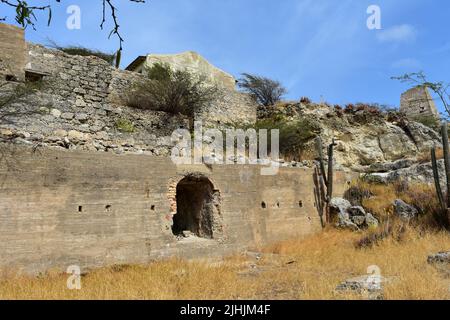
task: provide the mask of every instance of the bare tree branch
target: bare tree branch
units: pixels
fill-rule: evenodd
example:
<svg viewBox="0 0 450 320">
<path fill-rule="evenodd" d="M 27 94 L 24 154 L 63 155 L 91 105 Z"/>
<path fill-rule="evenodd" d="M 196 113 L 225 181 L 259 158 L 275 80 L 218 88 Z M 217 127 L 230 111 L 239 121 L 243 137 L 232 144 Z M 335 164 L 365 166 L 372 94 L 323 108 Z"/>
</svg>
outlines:
<svg viewBox="0 0 450 320">
<path fill-rule="evenodd" d="M 52 18 L 52 5 L 50 4 L 39 6 L 31 6 L 24 0 L 0 0 L 0 2 L 15 9 L 16 14 L 15 21 L 24 28 L 31 26 L 34 30 L 37 19 L 35 15 L 35 11 L 48 11 L 48 25 L 50 25 Z M 119 39 L 119 51 L 121 51 L 124 40 L 120 32 L 120 26 L 117 14 L 117 8 L 114 4 L 114 0 L 101 0 L 103 8 L 102 13 L 102 20 L 100 26 L 102 30 L 106 21 L 106 9 L 109 8 L 114 26 L 109 34 L 108 39 L 114 34 Z M 130 2 L 141 3 L 145 3 L 145 0 L 129 0 Z M 3 18 L 0 18 L 0 21 L 6 21 L 7 16 Z M 62 0 L 54 0 L 59 4 Z"/>
</svg>

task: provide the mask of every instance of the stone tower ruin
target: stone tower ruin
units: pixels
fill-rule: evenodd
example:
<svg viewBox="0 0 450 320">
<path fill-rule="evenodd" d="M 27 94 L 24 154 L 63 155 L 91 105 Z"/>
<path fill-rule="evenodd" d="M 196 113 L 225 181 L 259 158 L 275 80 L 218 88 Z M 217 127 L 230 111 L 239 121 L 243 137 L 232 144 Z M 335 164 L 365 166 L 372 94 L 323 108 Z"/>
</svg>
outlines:
<svg viewBox="0 0 450 320">
<path fill-rule="evenodd" d="M 414 118 L 426 116 L 428 117 L 430 116 L 439 119 L 440 117 L 434 101 L 427 86 L 417 86 L 405 92 L 401 96 L 401 102 L 400 111 L 406 114 L 410 118 Z"/>
</svg>

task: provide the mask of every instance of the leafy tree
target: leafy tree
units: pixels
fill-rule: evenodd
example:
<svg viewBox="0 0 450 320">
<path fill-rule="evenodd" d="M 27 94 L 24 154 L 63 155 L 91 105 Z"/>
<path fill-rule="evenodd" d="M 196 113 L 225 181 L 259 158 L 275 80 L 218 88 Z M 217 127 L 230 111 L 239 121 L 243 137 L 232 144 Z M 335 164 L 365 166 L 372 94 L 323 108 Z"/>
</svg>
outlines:
<svg viewBox="0 0 450 320">
<path fill-rule="evenodd" d="M 427 78 L 423 71 L 416 73 L 410 73 L 397 77 L 392 77 L 392 79 L 402 81 L 400 82 L 413 84 L 426 87 L 433 91 L 438 96 L 442 103 L 447 114 L 447 118 L 450 117 L 450 92 L 449 94 L 450 83 L 440 82 L 430 82 Z"/>
<path fill-rule="evenodd" d="M 282 86 L 280 82 L 264 77 L 259 76 L 246 73 L 242 73 L 243 78 L 239 80 L 238 84 L 241 89 L 246 92 L 250 94 L 258 104 L 265 106 L 270 106 L 281 100 L 283 96 L 287 93 L 287 90 Z"/>
</svg>

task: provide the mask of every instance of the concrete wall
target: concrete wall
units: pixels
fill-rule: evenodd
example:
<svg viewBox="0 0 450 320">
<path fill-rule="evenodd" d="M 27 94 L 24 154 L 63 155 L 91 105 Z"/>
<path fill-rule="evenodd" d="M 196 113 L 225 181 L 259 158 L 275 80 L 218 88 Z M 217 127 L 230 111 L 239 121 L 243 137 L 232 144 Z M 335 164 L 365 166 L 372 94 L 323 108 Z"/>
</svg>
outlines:
<svg viewBox="0 0 450 320">
<path fill-rule="evenodd" d="M 26 46 L 23 29 L 10 25 L 0 23 L 0 77 L 4 80 L 8 76 L 12 76 L 19 80 L 24 80 L 25 75 L 24 70 L 26 62 Z"/>
<path fill-rule="evenodd" d="M 34 273 L 53 268 L 64 270 L 70 265 L 79 265 L 83 269 L 115 264 L 145 263 L 155 259 L 177 256 L 186 258 L 223 255 L 249 246 L 262 245 L 289 238 L 308 235 L 321 229 L 314 205 L 312 171 L 308 169 L 294 169 L 282 168 L 278 176 L 261 176 L 259 166 L 214 166 L 210 169 L 204 166 L 176 166 L 167 158 L 146 156 L 60 151 L 45 149 L 33 150 L 2 145 L 4 153 L 0 166 L 0 269 L 11 269 Z M 220 194 L 220 211 L 223 234 L 214 240 L 191 238 L 179 241 L 171 232 L 173 214 L 177 211 L 173 204 L 174 186 L 187 174 L 194 172 L 201 173 L 209 179 Z M 343 173 L 337 173 L 336 194 L 342 193 L 349 178 Z M 266 203 L 266 208 L 261 207 L 262 202 Z"/>
</svg>

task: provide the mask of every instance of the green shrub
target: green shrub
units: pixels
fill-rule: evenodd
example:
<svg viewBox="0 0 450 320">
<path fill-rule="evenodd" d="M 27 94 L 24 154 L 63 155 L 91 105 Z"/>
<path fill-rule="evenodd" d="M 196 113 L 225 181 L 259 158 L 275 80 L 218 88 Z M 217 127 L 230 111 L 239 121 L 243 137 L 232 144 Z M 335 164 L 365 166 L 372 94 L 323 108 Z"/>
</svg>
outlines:
<svg viewBox="0 0 450 320">
<path fill-rule="evenodd" d="M 147 110 L 163 111 L 174 114 L 183 114 L 192 118 L 199 109 L 217 98 L 218 91 L 216 86 L 207 82 L 204 76 L 193 74 L 186 70 L 172 70 L 168 64 L 157 63 L 145 70 L 148 77 L 147 81 L 132 86 L 129 91 L 130 92 L 125 98 L 125 103 L 130 107 Z"/>
<path fill-rule="evenodd" d="M 320 125 L 316 122 L 310 119 L 304 118 L 293 121 L 288 120 L 282 116 L 278 115 L 271 118 L 261 119 L 257 121 L 255 130 L 264 129 L 270 130 L 275 129 L 279 129 L 279 140 L 280 154 L 288 158 L 292 158 L 296 160 L 305 160 L 304 158 L 307 144 L 317 137 L 321 130 Z M 269 134 L 268 145 L 270 151 L 270 136 Z"/>
<path fill-rule="evenodd" d="M 411 119 L 414 120 L 414 121 L 422 124 L 428 127 L 437 131 L 439 131 L 440 127 L 440 125 L 439 120 L 435 117 L 431 115 L 419 115 L 421 116 L 416 116 Z"/>
<path fill-rule="evenodd" d="M 116 120 L 115 125 L 118 130 L 127 133 L 131 133 L 135 132 L 135 128 L 133 123 L 129 120 L 124 118 L 119 118 L 121 119 Z"/>
<path fill-rule="evenodd" d="M 146 70 L 148 78 L 152 80 L 162 81 L 166 81 L 170 80 L 173 75 L 173 72 L 168 64 L 164 63 L 156 63 L 152 65 L 153 66 L 147 68 Z"/>
</svg>

